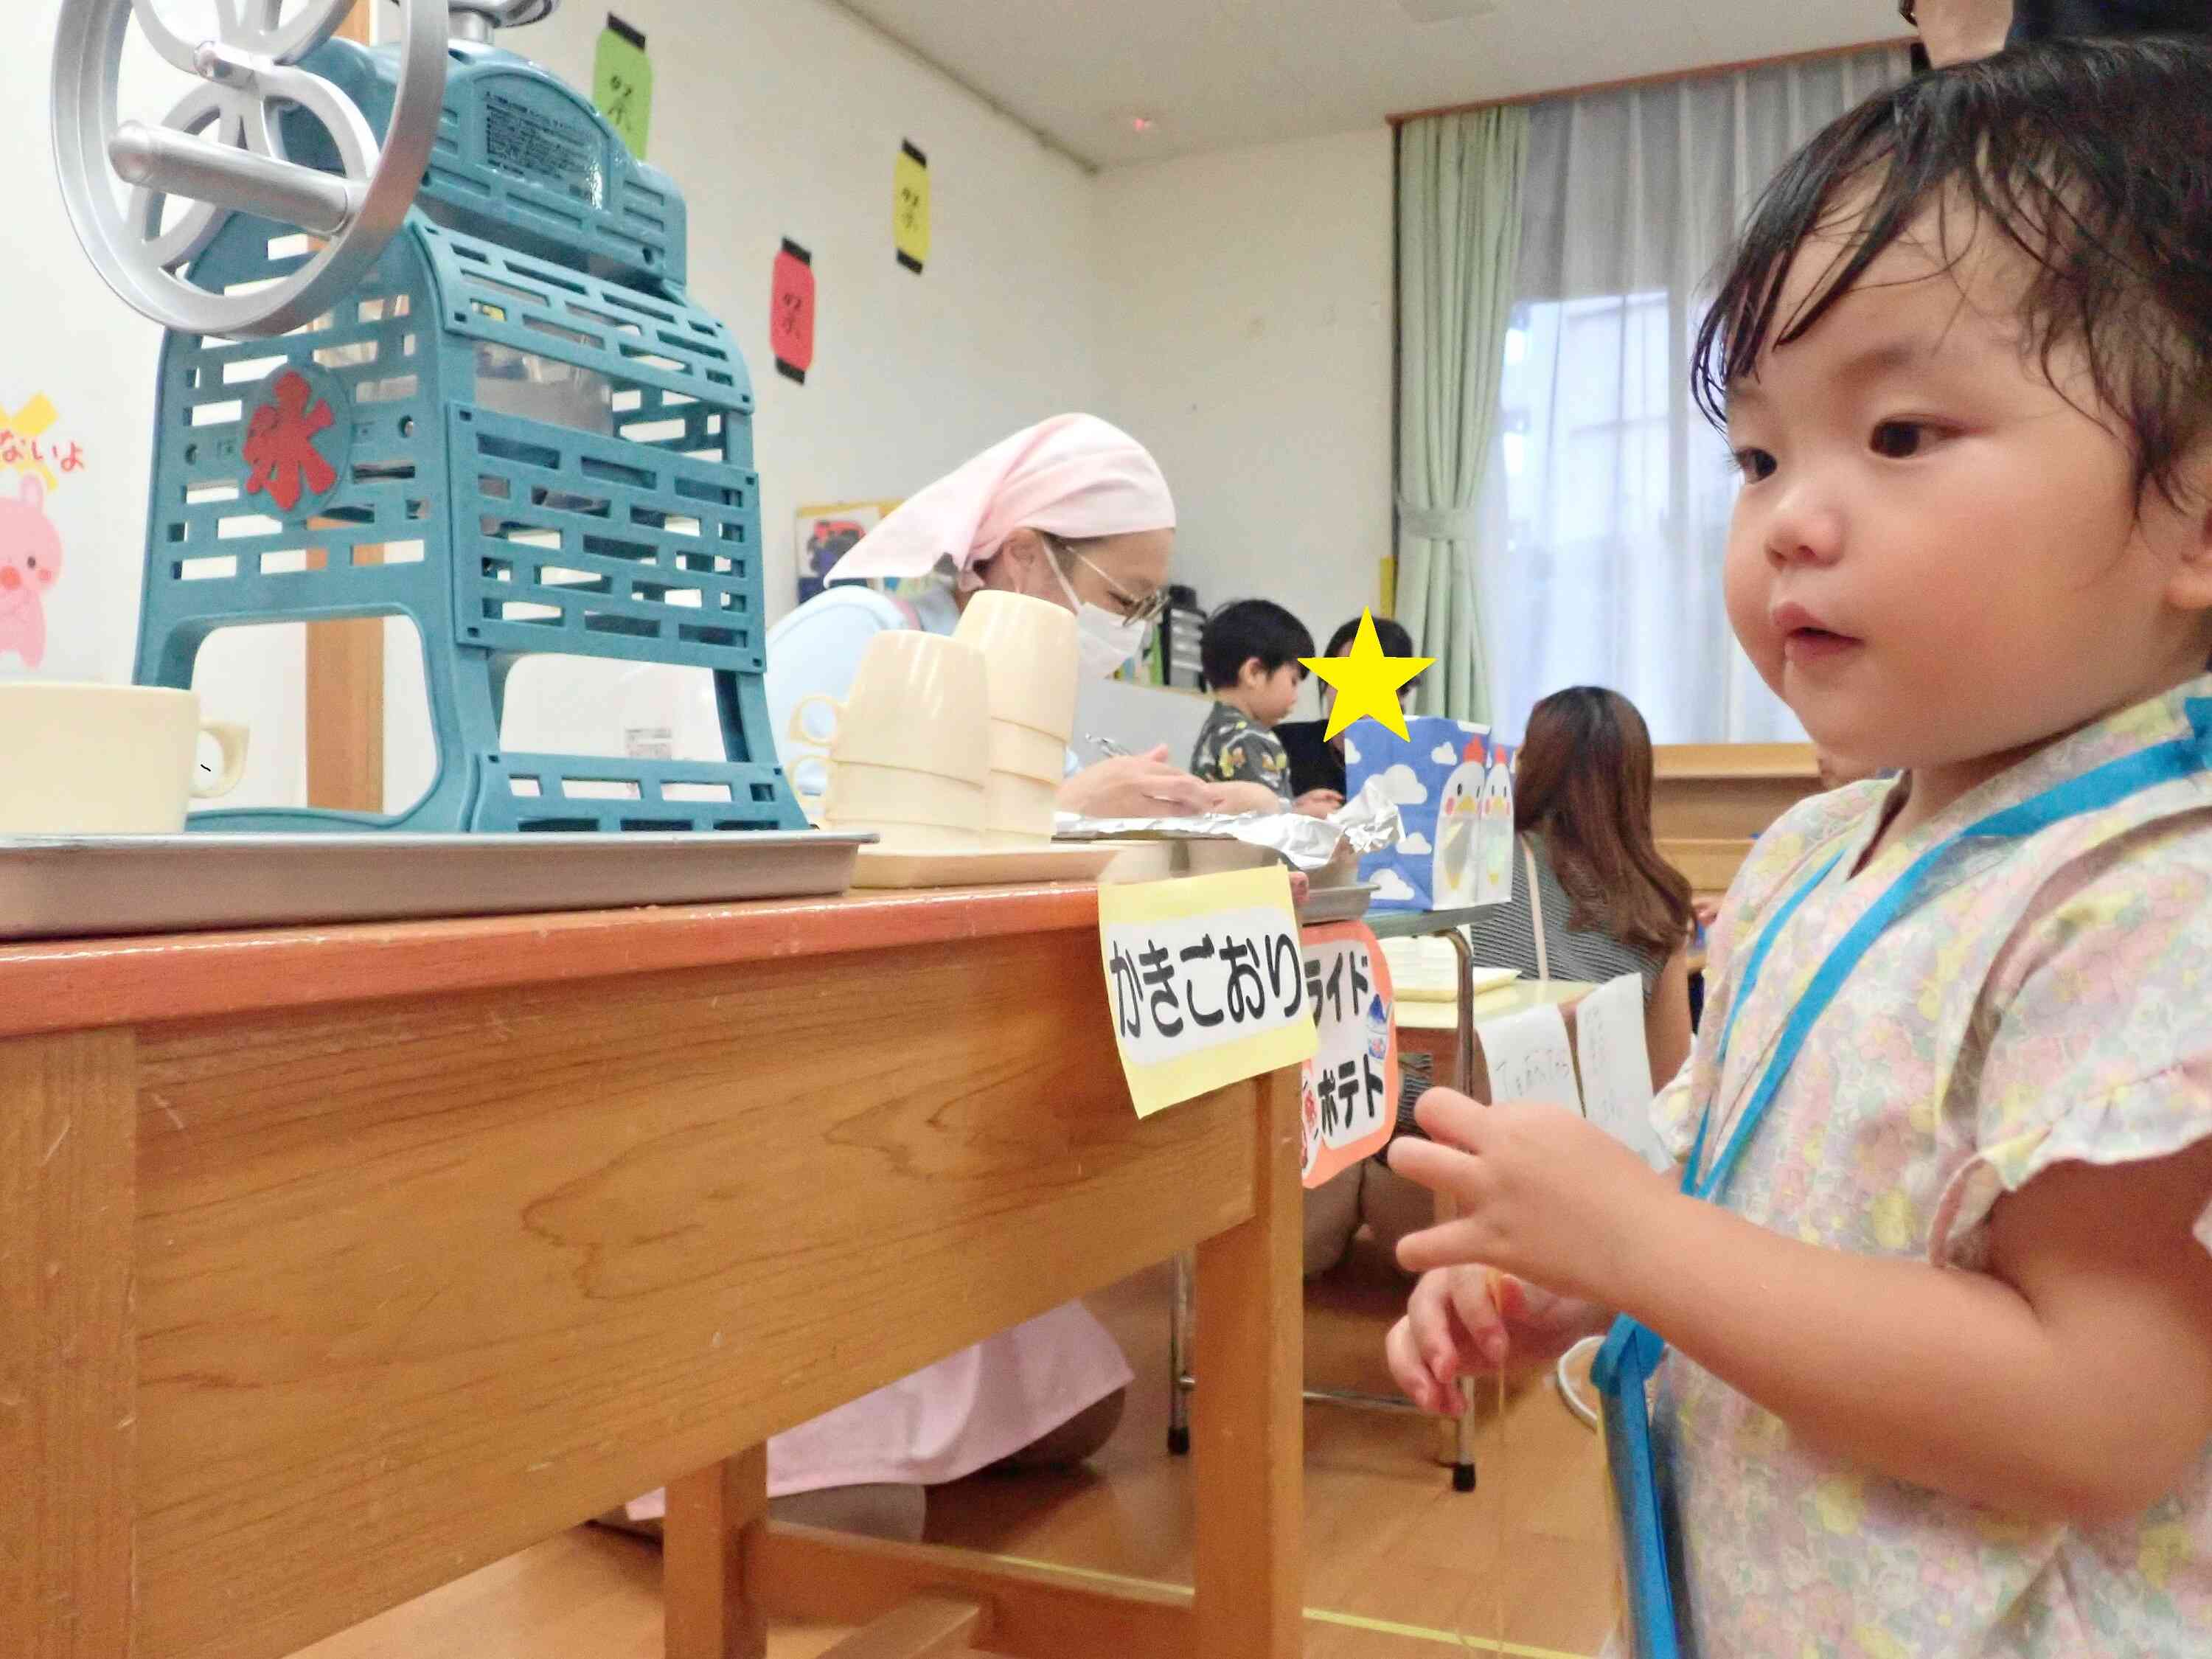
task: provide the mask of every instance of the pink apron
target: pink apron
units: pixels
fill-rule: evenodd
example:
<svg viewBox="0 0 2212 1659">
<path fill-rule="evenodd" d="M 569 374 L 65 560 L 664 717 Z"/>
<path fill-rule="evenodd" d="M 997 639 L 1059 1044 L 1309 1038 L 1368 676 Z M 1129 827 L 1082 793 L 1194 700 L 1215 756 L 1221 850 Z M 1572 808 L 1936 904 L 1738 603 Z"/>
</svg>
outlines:
<svg viewBox="0 0 2212 1659">
<path fill-rule="evenodd" d="M 772 1438 L 768 1444 L 770 1497 L 860 1484 L 943 1484 L 976 1472 L 1029 1444 L 1131 1382 L 1133 1375 L 1109 1332 L 1079 1303 L 1069 1303 Z M 633 1521 L 663 1516 L 664 1495 L 657 1491 L 628 1505 Z"/>
</svg>

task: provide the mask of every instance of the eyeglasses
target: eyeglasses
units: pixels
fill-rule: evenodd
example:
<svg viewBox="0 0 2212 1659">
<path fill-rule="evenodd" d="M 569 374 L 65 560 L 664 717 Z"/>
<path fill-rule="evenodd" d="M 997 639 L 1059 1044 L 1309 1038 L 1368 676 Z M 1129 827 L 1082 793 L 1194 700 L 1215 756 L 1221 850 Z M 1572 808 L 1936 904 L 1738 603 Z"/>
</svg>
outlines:
<svg viewBox="0 0 2212 1659">
<path fill-rule="evenodd" d="M 1917 28 L 1917 0 L 1899 0 L 1898 9 L 1900 15 L 1906 23 Z"/>
<path fill-rule="evenodd" d="M 1057 535 L 1043 532 L 1059 554 L 1083 564 L 1099 580 L 1121 611 L 1125 620 L 1149 627 L 1158 621 L 1168 607 L 1169 597 L 1165 588 L 1156 588 L 1144 595 L 1131 594 L 1091 559 Z"/>
</svg>

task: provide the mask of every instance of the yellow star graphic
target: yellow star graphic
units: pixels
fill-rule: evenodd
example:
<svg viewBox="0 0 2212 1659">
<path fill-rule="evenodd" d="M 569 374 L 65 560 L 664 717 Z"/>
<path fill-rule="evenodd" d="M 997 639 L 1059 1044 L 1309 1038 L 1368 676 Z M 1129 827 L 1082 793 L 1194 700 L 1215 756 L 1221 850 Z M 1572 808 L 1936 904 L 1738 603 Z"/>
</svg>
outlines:
<svg viewBox="0 0 2212 1659">
<path fill-rule="evenodd" d="M 1433 664 L 1434 659 L 1388 657 L 1383 654 L 1370 613 L 1365 610 L 1348 656 L 1301 659 L 1304 666 L 1338 691 L 1323 740 L 1331 740 L 1358 718 L 1373 717 L 1402 740 L 1408 736 L 1400 698 L 1402 687 Z"/>
</svg>

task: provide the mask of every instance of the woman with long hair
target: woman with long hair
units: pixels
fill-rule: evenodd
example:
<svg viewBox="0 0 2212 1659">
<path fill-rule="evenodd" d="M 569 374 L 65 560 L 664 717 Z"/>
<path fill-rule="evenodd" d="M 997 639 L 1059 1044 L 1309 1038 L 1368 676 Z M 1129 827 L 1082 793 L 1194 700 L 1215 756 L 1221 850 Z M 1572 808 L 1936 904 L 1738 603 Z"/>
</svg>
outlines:
<svg viewBox="0 0 2212 1659">
<path fill-rule="evenodd" d="M 1687 955 L 1692 921 L 1690 883 L 1659 856 L 1652 830 L 1653 753 L 1645 721 L 1629 700 L 1608 690 L 1578 686 L 1544 698 L 1531 713 L 1515 773 L 1516 832 L 1511 901 L 1487 910 L 1468 931 L 1475 963 L 1540 975 L 1537 930 L 1540 915 L 1544 966 L 1553 980 L 1603 983 L 1633 972 L 1643 981 L 1647 1046 L 1655 1093 L 1682 1067 L 1692 1046 Z M 1433 1198 L 1428 1191 L 1370 1158 L 1304 1195 L 1304 1271 L 1310 1278 L 1338 1264 L 1363 1222 L 1386 1249 L 1434 1220 Z M 1400 1117 L 1406 1125 L 1423 1085 L 1409 1084 Z"/>
<path fill-rule="evenodd" d="M 1632 971 L 1644 981 L 1647 1042 L 1655 1090 L 1674 1076 L 1688 1054 L 1692 1038 L 1686 952 L 1692 920 L 1690 883 L 1658 853 L 1652 826 L 1654 762 L 1648 727 L 1634 704 L 1611 690 L 1582 685 L 1552 694 L 1534 706 L 1516 763 L 1514 783 L 1516 849 L 1510 902 L 1490 911 L 1468 931 L 1476 962 L 1537 973 L 1536 921 L 1540 914 L 1550 977 L 1602 983 Z"/>
</svg>

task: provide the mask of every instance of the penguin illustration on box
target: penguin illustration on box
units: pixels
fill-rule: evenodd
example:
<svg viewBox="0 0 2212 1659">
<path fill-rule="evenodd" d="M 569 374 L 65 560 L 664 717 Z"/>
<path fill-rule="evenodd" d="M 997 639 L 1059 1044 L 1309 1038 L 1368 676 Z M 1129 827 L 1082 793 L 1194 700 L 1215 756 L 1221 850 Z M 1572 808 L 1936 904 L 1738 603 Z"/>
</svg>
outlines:
<svg viewBox="0 0 2212 1659">
<path fill-rule="evenodd" d="M 1501 744 L 1489 748 L 1481 792 L 1480 840 L 1482 855 L 1480 890 L 1474 902 L 1481 905 L 1506 904 L 1511 898 L 1511 860 L 1516 842 L 1511 780 L 1515 750 Z"/>
<path fill-rule="evenodd" d="M 1436 821 L 1431 887 L 1431 908 L 1441 910 L 1468 908 L 1475 903 L 1484 867 L 1482 799 L 1486 739 L 1478 735 L 1468 743 L 1461 763 L 1448 777 L 1440 793 Z"/>
</svg>

